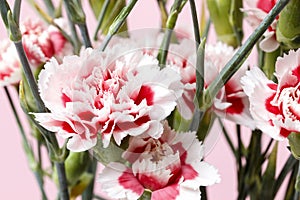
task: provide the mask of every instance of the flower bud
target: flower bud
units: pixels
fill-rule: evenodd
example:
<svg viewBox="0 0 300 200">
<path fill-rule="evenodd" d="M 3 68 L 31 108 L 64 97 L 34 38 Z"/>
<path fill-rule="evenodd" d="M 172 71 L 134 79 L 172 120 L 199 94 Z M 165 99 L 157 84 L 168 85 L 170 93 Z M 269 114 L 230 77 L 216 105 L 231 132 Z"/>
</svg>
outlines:
<svg viewBox="0 0 300 200">
<path fill-rule="evenodd" d="M 300 1 L 298 0 L 291 0 L 287 5 L 282 11 L 279 18 L 277 27 L 276 32 L 277 41 L 281 43 L 285 49 L 295 49 L 300 47 L 300 11 L 299 13 L 300 7 Z"/>
<path fill-rule="evenodd" d="M 219 40 L 231 46 L 236 47 L 240 44 L 243 35 L 242 30 L 243 13 L 239 10 L 242 8 L 242 1 L 240 0 L 207 0 L 207 3 L 211 18 L 213 23 Z"/>
<path fill-rule="evenodd" d="M 70 187 L 75 186 L 82 175 L 86 170 L 88 166 L 89 158 L 89 154 L 86 150 L 85 152 L 70 152 L 70 153 L 65 162 L 66 178 L 67 176 L 68 186 Z M 56 170 L 56 168 L 55 167 L 53 174 L 53 179 L 55 183 L 58 183 L 58 178 Z"/>
<path fill-rule="evenodd" d="M 21 40 L 22 39 L 22 35 L 18 25 L 14 18 L 13 17 L 12 13 L 10 12 L 12 11 L 8 11 L 7 15 L 9 31 L 10 35 L 10 39 L 15 42 L 17 42 Z"/>
</svg>

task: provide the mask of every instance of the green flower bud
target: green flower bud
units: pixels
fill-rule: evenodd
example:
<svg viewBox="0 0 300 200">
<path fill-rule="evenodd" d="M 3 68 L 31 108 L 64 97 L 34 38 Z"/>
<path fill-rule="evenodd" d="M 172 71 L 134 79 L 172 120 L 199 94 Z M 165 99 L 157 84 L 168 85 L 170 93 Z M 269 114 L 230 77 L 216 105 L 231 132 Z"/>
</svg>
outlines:
<svg viewBox="0 0 300 200">
<path fill-rule="evenodd" d="M 65 161 L 65 165 L 66 175 L 69 187 L 75 186 L 82 175 L 87 170 L 88 164 L 90 160 L 89 154 L 86 150 L 86 152 L 71 152 Z M 58 185 L 58 177 L 56 168 L 54 168 L 53 177 L 54 182 Z"/>
<path fill-rule="evenodd" d="M 10 39 L 14 42 L 16 42 L 21 41 L 22 37 L 22 35 L 18 25 L 13 16 L 11 12 L 12 11 L 8 11 L 7 15 L 9 31 L 10 35 Z"/>
<path fill-rule="evenodd" d="M 289 144 L 291 149 L 291 151 L 293 155 L 296 159 L 300 160 L 300 134 L 298 133 L 292 132 L 288 137 Z"/>
<path fill-rule="evenodd" d="M 243 15 L 241 11 L 240 12 L 240 8 L 242 8 L 242 0 L 207 0 L 207 3 L 210 14 L 211 19 L 214 24 L 218 39 L 223 42 L 226 43 L 231 46 L 236 47 L 240 45 L 243 35 L 242 29 Z"/>
<path fill-rule="evenodd" d="M 276 35 L 278 43 L 279 41 L 283 46 L 284 48 L 289 49 L 295 49 L 300 47 L 300 1 L 298 0 L 291 0 L 287 5 L 282 11 L 279 18 L 276 30 Z"/>
</svg>

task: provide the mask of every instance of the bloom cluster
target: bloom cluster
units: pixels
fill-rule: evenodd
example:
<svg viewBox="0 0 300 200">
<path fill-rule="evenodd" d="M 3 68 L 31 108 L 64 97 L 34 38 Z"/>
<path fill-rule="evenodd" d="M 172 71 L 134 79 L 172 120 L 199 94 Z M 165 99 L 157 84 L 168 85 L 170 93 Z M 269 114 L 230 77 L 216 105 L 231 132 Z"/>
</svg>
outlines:
<svg viewBox="0 0 300 200">
<path fill-rule="evenodd" d="M 241 194 L 247 196 L 249 187 L 258 188 L 258 194 L 265 194 L 261 191 L 265 180 L 276 181 L 274 163 L 277 146 L 268 154 L 271 143 L 263 154 L 255 137 L 248 146 L 257 151 L 255 155 L 243 144 L 240 133 L 240 124 L 250 130 L 265 133 L 278 141 L 300 132 L 300 62 L 299 35 L 287 33 L 280 19 L 287 19 L 285 15 L 273 16 L 267 14 L 274 10 L 277 0 L 245 0 L 246 6 L 240 1 L 218 3 L 213 0 L 207 0 L 219 42 L 205 44 L 205 39 L 199 39 L 197 17 L 194 16 L 194 35 L 199 44 L 192 40 L 189 33 L 181 34 L 148 29 L 126 32 L 126 37 L 112 36 L 124 25 L 125 15 L 130 12 L 136 1 L 120 9 L 121 4 L 112 9 L 111 20 L 119 8 L 119 13 L 109 30 L 103 29 L 99 40 L 97 39 L 98 29 L 95 33 L 95 41 L 91 42 L 89 37 L 82 6 L 79 2 L 65 2 L 69 20 L 68 26 L 62 18 L 52 20 L 52 16 L 62 16 L 61 7 L 57 7 L 57 13 L 39 13 L 52 25 L 47 25 L 41 21 L 28 19 L 19 24 L 18 13 L 12 17 L 8 6 L 1 8 L 5 24 L 12 34 L 22 34 L 22 40 L 11 42 L 7 40 L 0 41 L 0 86 L 19 86 L 21 104 L 27 113 L 35 132 L 43 136 L 39 143 L 45 143 L 53 157 L 53 181 L 61 180 L 62 191 L 71 194 L 72 198 L 83 192 L 92 181 L 92 175 L 89 170 L 93 166 L 89 162 L 89 151 L 105 166 L 97 178 L 103 192 L 113 199 L 197 199 L 201 197 L 200 186 L 208 186 L 220 182 L 220 176 L 216 168 L 204 161 L 205 139 L 216 117 L 228 120 L 237 125 L 238 147 L 234 147 L 224 127 L 223 131 L 238 163 L 239 187 Z M 251 42 L 245 42 L 244 48 L 238 49 L 243 43 L 242 21 L 244 13 L 247 20 L 254 29 L 266 18 L 274 18 L 273 22 L 259 28 L 264 31 L 252 33 L 263 37 L 259 41 L 252 37 L 258 44 L 260 66 L 251 66 L 247 60 L 240 57 L 250 55 Z M 175 1 L 166 22 L 166 27 L 171 29 L 186 1 Z M 109 2 L 104 5 L 89 0 L 95 15 L 99 15 L 99 29 L 107 16 L 104 16 Z M 166 1 L 158 1 L 162 14 L 166 11 Z M 268 160 L 268 166 L 264 173 L 258 166 Z M 34 154 L 27 142 L 26 152 L 33 158 Z M 293 2 L 291 11 L 296 12 L 293 6 L 300 6 L 299 2 Z M 239 183 L 246 177 L 250 183 Z M 57 142 L 56 135 L 60 136 L 63 142 Z M 28 82 L 23 84 L 23 72 Z M 77 37 L 80 30 L 83 41 Z M 37 105 L 30 104 L 33 97 Z M 40 168 L 37 173 L 44 174 Z M 272 188 L 278 187 L 272 182 Z M 104 22 L 107 26 L 112 22 Z M 96 6 L 103 7 L 101 11 Z"/>
</svg>

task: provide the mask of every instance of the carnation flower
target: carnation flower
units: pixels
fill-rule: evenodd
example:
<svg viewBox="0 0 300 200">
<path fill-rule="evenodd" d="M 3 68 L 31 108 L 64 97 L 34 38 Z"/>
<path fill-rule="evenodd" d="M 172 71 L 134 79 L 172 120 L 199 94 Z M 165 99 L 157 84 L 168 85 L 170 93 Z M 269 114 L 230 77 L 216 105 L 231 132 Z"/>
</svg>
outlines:
<svg viewBox="0 0 300 200">
<path fill-rule="evenodd" d="M 255 67 L 248 71 L 242 79 L 243 88 L 245 92 L 249 97 L 250 103 L 250 110 L 258 128 L 272 137 L 272 138 L 280 140 L 287 136 L 292 132 L 300 132 L 299 94 L 300 73 L 300 50 L 295 51 L 290 51 L 288 55 L 278 58 L 276 64 L 275 74 L 278 80 L 278 84 L 268 79 L 265 75 L 259 68 Z"/>
<path fill-rule="evenodd" d="M 245 8 L 241 10 L 247 14 L 246 20 L 247 19 L 251 26 L 255 28 L 260 24 L 270 11 L 276 3 L 276 0 L 254 0 L 256 1 L 250 0 L 246 0 L 247 5 L 248 4 L 249 8 Z M 259 46 L 263 51 L 268 52 L 272 52 L 276 50 L 280 45 L 278 41 L 277 43 L 276 36 L 276 29 L 277 19 L 276 19 L 264 34 L 264 38 L 259 44 Z"/>
<path fill-rule="evenodd" d="M 21 64 L 18 58 L 18 56 L 15 47 L 11 41 L 7 40 L 2 40 L 0 43 L 0 86 L 7 86 L 9 85 L 18 83 L 21 79 Z"/>
<path fill-rule="evenodd" d="M 52 56 L 61 54 L 67 42 L 63 35 L 62 35 L 58 29 L 51 26 L 48 29 L 43 22 L 38 20 L 34 21 L 34 20 L 29 19 L 21 24 L 20 28 L 22 35 L 22 40 L 25 52 L 31 64 L 37 66 L 49 60 Z"/>
<path fill-rule="evenodd" d="M 177 133 L 173 131 L 165 123 L 164 128 L 164 132 L 160 138 L 156 139 L 149 137 L 131 137 L 129 143 L 129 148 L 123 153 L 123 158 L 130 163 L 130 168 L 121 163 L 113 162 L 106 166 L 98 178 L 98 182 L 100 182 L 102 190 L 107 193 L 109 197 L 116 199 L 137 199 L 142 195 L 144 191 L 151 191 L 151 200 L 170 199 L 200 199 L 200 193 L 199 186 L 208 186 L 220 182 L 220 176 L 215 168 L 202 160 L 203 156 L 204 148 L 196 137 L 195 132 Z"/>
<path fill-rule="evenodd" d="M 128 135 L 136 136 L 142 134 L 147 131 L 151 137 L 157 138 L 162 134 L 163 130 L 160 121 L 166 118 L 176 106 L 176 101 L 182 93 L 179 74 L 170 68 L 165 68 L 161 70 L 158 65 L 158 61 L 153 57 L 138 51 L 129 53 L 123 56 L 118 57 L 114 52 L 106 53 L 95 50 L 89 49 L 83 51 L 80 56 L 68 56 L 64 58 L 62 64 L 53 59 L 45 65 L 45 70 L 42 70 L 39 76 L 38 84 L 42 99 L 51 113 L 35 113 L 36 120 L 47 129 L 51 131 L 56 132 L 65 138 L 70 138 L 67 147 L 73 151 L 84 151 L 94 146 L 97 141 L 97 133 L 101 134 L 104 147 L 108 146 L 112 135 L 119 146 L 122 139 Z"/>
<path fill-rule="evenodd" d="M 170 49 L 170 54 L 168 58 L 168 62 L 174 65 L 175 69 L 177 69 L 181 75 L 181 81 L 184 85 L 184 91 L 182 96 L 178 101 L 178 110 L 185 119 L 191 119 L 193 115 L 195 107 L 194 105 L 194 101 L 196 86 L 196 66 L 195 43 L 189 40 L 184 40 L 178 44 L 171 44 Z M 245 125 L 251 128 L 254 128 L 254 124 L 249 109 L 249 101 L 242 88 L 240 85 L 240 79 L 244 74 L 247 68 L 245 63 L 242 67 L 225 85 L 214 100 L 213 108 L 216 114 L 221 117 L 224 117 L 239 124 Z M 204 74 L 205 82 L 205 87 L 207 87 L 216 77 L 222 69 L 234 54 L 234 49 L 223 43 L 219 42 L 214 45 L 206 45 L 205 50 L 205 76 Z"/>
</svg>

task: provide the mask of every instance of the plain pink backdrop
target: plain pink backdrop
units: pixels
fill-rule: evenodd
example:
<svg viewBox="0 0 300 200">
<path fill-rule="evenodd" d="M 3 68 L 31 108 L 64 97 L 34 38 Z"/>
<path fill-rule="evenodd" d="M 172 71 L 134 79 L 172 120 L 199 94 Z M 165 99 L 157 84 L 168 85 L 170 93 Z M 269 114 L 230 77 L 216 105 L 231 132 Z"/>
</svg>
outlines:
<svg viewBox="0 0 300 200">
<path fill-rule="evenodd" d="M 25 199 L 36 200 L 41 199 L 39 190 L 33 174 L 30 169 L 23 150 L 21 139 L 18 129 L 3 88 L 0 88 L 0 126 L 1 130 L 0 151 L 0 157 L 1 161 L 0 168 L 0 191 L 1 199 Z M 223 136 L 216 125 L 213 130 L 213 136 L 210 137 L 210 145 L 215 144 L 213 148 L 209 147 L 209 152 L 206 157 L 206 161 L 218 168 L 222 179 L 221 183 L 208 187 L 208 197 L 213 200 L 224 199 L 236 199 L 237 195 L 236 170 L 235 161 Z M 159 23 L 160 15 L 155 0 L 139 1 L 133 11 L 130 15 L 128 24 L 130 29 L 153 28 L 157 28 L 161 25 Z M 188 30 L 192 30 L 191 25 L 191 19 L 189 11 L 189 5 L 186 5 L 182 13 L 179 18 L 178 27 Z M 281 142 L 278 154 L 278 165 L 279 170 L 289 153 L 286 149 L 286 142 Z M 21 15 L 22 19 L 37 16 L 35 12 L 25 1 L 24 3 Z M 95 25 L 95 20 L 85 0 L 84 7 L 88 14 L 87 17 L 90 33 L 93 33 Z M 56 190 L 54 185 L 49 181 L 46 182 L 46 191 L 51 200 L 56 198 Z M 0 22 L 0 39 L 6 37 L 5 30 L 2 22 Z M 10 88 L 19 111 L 22 114 L 17 101 L 17 96 L 12 88 Z M 213 34 L 209 37 L 209 42 L 214 42 L 215 38 Z M 250 133 L 247 130 L 244 137 L 247 140 Z M 282 199 L 281 194 L 275 199 Z M 200 2 L 198 2 L 198 10 L 200 10 Z M 232 138 L 236 135 L 231 132 Z M 96 188 L 100 186 L 96 185 Z"/>
</svg>

